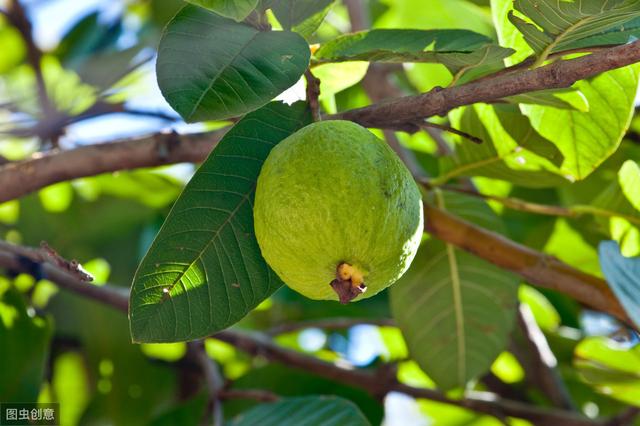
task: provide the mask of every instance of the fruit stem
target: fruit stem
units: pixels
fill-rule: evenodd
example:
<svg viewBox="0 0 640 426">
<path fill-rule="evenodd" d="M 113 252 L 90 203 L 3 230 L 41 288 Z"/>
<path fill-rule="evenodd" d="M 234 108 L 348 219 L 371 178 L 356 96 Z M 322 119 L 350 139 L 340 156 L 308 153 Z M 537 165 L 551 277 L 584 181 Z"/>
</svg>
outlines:
<svg viewBox="0 0 640 426">
<path fill-rule="evenodd" d="M 363 280 L 363 274 L 355 267 L 347 263 L 343 262 L 336 267 L 336 278 L 330 284 L 331 286 L 338 296 L 340 303 L 347 304 L 358 296 L 366 291 L 367 287 Z"/>
</svg>

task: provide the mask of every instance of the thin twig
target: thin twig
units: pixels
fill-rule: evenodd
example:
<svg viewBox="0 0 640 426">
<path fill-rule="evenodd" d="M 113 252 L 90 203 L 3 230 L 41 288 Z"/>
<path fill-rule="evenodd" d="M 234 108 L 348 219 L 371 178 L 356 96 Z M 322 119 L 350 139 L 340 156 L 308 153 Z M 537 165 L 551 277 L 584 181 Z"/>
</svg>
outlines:
<svg viewBox="0 0 640 426">
<path fill-rule="evenodd" d="M 422 128 L 429 128 L 429 127 L 437 129 L 460 136 L 476 144 L 481 144 L 484 142 L 481 138 L 474 136 L 470 134 L 454 128 L 453 127 L 435 123 L 426 121 L 422 122 L 418 125 Z"/>
<path fill-rule="evenodd" d="M 219 396 L 221 400 L 244 399 L 249 399 L 261 402 L 277 402 L 280 398 L 278 395 L 269 391 L 258 389 L 229 389 L 227 390 L 223 390 L 219 392 Z"/>
<path fill-rule="evenodd" d="M 356 325 L 360 325 L 364 324 L 382 326 L 395 326 L 395 320 L 384 318 L 332 318 L 330 319 L 316 320 L 312 320 L 294 323 L 287 323 L 273 327 L 267 330 L 266 334 L 273 336 L 296 331 L 312 328 L 316 328 L 326 330 L 335 330 L 346 329 Z"/>
<path fill-rule="evenodd" d="M 634 224 L 640 225 L 640 218 L 606 210 L 602 208 L 586 205 L 576 205 L 568 207 L 540 204 L 527 201 L 522 199 L 510 197 L 502 197 L 489 194 L 478 193 L 478 191 L 451 185 L 436 186 L 445 191 L 450 191 L 464 194 L 483 199 L 497 202 L 510 209 L 535 214 L 561 217 L 574 218 L 588 214 L 607 218 L 616 217 L 622 218 Z M 425 179 L 420 179 L 420 183 L 429 188 L 433 186 L 433 181 L 429 181 Z"/>
<path fill-rule="evenodd" d="M 310 69 L 305 70 L 305 77 L 307 82 L 306 91 L 306 99 L 309 105 L 312 115 L 314 121 L 319 121 L 321 117 L 320 110 L 319 100 L 320 90 L 320 80 L 314 76 Z"/>
<path fill-rule="evenodd" d="M 44 121 L 54 120 L 58 114 L 57 110 L 49 97 L 42 69 L 42 59 L 43 53 L 34 41 L 32 26 L 23 7 L 19 0 L 11 0 L 6 15 L 9 21 L 20 33 L 27 49 L 27 60 L 33 69 L 36 81 L 37 89 L 37 95 L 42 115 Z M 49 139 L 54 147 L 57 146 L 57 141 L 61 133 L 59 132 L 44 133 L 38 134 L 43 140 Z"/>
<path fill-rule="evenodd" d="M 564 409 L 576 411 L 566 386 L 557 370 L 557 361 L 549 346 L 544 334 L 536 322 L 528 306 L 521 303 L 519 308 L 517 321 L 519 331 L 513 339 L 514 354 L 526 372 L 527 380 L 538 387 L 554 406 Z"/>
<path fill-rule="evenodd" d="M 215 361 L 208 356 L 205 349 L 203 340 L 193 341 L 188 343 L 188 348 L 204 377 L 207 389 L 209 402 L 208 409 L 213 418 L 213 426 L 224 426 L 224 415 L 220 395 L 219 395 L 224 386 L 224 380 Z"/>
</svg>

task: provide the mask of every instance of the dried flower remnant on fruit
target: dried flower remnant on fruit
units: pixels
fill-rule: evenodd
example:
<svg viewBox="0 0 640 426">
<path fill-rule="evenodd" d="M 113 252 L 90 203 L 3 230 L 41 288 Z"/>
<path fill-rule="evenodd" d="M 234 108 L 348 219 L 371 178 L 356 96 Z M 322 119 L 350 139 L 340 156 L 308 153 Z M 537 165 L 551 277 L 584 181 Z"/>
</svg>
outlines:
<svg viewBox="0 0 640 426">
<path fill-rule="evenodd" d="M 347 304 L 358 296 L 365 292 L 367 288 L 362 272 L 352 265 L 343 262 L 339 264 L 336 270 L 336 278 L 330 284 L 333 289 L 338 295 L 340 303 Z"/>
</svg>

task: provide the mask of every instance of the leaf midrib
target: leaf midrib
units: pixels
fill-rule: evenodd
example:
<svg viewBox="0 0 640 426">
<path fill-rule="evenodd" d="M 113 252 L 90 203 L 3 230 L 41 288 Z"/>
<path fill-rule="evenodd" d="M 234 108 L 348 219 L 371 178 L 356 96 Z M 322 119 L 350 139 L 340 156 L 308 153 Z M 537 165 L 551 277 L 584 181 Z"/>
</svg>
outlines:
<svg viewBox="0 0 640 426">
<path fill-rule="evenodd" d="M 219 235 L 221 231 L 225 228 L 235 216 L 239 210 L 249 199 L 250 195 L 254 192 L 255 184 L 251 187 L 251 190 L 246 193 L 239 202 L 237 206 L 229 214 L 229 215 L 221 225 L 218 228 L 207 243 L 194 259 L 194 260 L 190 262 L 174 281 L 174 282 L 167 287 L 169 292 L 170 293 L 178 282 L 180 282 L 185 275 L 193 266 L 197 261 L 199 261 L 204 254 Z"/>
<path fill-rule="evenodd" d="M 567 28 L 555 38 L 553 40 L 541 53 L 534 67 L 539 66 L 545 61 L 552 52 L 555 47 L 559 45 L 562 40 L 569 35 L 574 31 L 581 26 L 591 22 L 596 21 L 602 18 L 603 14 L 599 14 L 597 15 L 592 15 L 582 19 L 580 19 L 573 24 Z"/>
<path fill-rule="evenodd" d="M 457 361 L 458 383 L 464 383 L 466 376 L 466 348 L 465 323 L 464 312 L 462 304 L 461 283 L 455 251 L 455 248 L 447 242 L 446 246 L 447 256 L 451 278 L 455 317 L 456 321 L 456 329 L 458 356 Z M 440 192 L 437 192 L 437 203 L 440 209 L 446 210 L 444 198 Z"/>
<path fill-rule="evenodd" d="M 202 93 L 199 98 L 194 104 L 193 108 L 187 116 L 187 120 L 191 120 L 196 111 L 200 106 L 204 98 L 209 91 L 211 91 L 214 85 L 221 75 L 221 74 L 227 70 L 244 51 L 256 38 L 260 32 L 256 30 L 256 31 L 252 36 L 236 54 L 232 57 L 228 63 L 221 68 L 211 80 L 209 84 L 206 89 Z"/>
</svg>

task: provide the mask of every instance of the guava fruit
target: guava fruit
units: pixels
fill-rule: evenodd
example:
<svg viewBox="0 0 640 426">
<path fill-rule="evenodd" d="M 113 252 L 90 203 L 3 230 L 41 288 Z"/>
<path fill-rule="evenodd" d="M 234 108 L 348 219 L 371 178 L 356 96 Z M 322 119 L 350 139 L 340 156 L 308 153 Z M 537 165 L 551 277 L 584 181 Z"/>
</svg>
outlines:
<svg viewBox="0 0 640 426">
<path fill-rule="evenodd" d="M 309 298 L 319 300 L 338 300 L 342 303 L 370 297 L 394 283 L 407 270 L 417 251 L 423 231 L 423 212 L 420 192 L 410 173 L 389 146 L 365 128 L 349 121 L 322 121 L 310 125 L 291 135 L 273 148 L 262 167 L 257 183 L 254 208 L 255 233 L 263 256 L 270 266 L 289 287 Z"/>
</svg>

